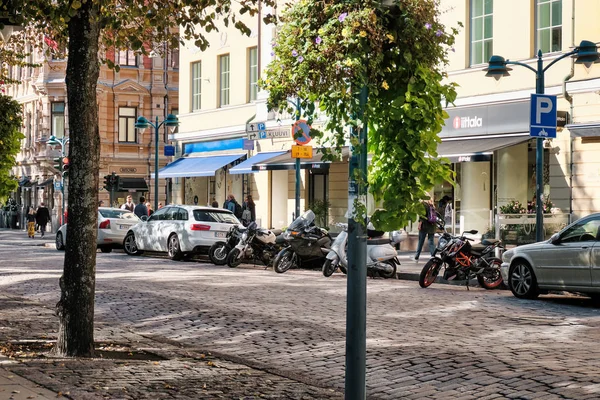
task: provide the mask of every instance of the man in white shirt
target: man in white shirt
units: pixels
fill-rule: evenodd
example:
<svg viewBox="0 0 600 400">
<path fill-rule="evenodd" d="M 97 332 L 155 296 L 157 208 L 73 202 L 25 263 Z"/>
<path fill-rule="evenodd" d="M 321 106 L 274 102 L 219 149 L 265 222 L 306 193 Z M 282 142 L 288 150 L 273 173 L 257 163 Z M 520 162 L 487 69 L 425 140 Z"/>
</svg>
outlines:
<svg viewBox="0 0 600 400">
<path fill-rule="evenodd" d="M 121 206 L 121 209 L 125 209 L 130 211 L 133 212 L 135 207 L 135 205 L 132 200 L 132 196 L 128 194 L 127 198 L 127 202 Z"/>
</svg>

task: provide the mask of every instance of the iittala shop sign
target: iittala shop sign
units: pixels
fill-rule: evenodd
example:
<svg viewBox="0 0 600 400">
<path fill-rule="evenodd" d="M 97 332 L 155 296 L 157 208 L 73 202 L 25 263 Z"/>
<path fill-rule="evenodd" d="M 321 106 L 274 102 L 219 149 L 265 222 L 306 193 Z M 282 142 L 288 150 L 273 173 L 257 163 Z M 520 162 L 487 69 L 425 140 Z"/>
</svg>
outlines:
<svg viewBox="0 0 600 400">
<path fill-rule="evenodd" d="M 530 108 L 530 100 L 509 103 L 464 107 L 450 107 L 445 110 L 449 113 L 449 118 L 445 120 L 445 124 L 439 137 L 451 137 L 509 133 L 528 132 L 529 128 Z"/>
</svg>

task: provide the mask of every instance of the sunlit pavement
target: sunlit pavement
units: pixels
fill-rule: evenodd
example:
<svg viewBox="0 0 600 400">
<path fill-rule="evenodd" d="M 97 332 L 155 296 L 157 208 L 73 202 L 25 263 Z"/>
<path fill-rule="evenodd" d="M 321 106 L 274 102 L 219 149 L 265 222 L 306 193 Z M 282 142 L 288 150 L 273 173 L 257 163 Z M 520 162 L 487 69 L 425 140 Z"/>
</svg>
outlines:
<svg viewBox="0 0 600 400">
<path fill-rule="evenodd" d="M 494 291 L 450 285 L 435 285 L 423 290 L 414 281 L 368 279 L 367 384 L 369 398 L 418 398 L 455 399 L 510 398 L 579 399 L 600 397 L 599 351 L 597 344 L 600 339 L 600 313 L 587 298 L 575 296 L 546 296 L 534 302 L 515 299 L 508 290 Z M 212 352 L 229 360 L 322 388 L 343 389 L 346 277 L 338 272 L 327 279 L 317 271 L 293 270 L 281 275 L 258 265 L 233 269 L 195 261 L 175 262 L 162 257 L 147 256 L 133 257 L 115 252 L 97 255 L 96 310 L 96 340 L 118 340 L 123 333 L 166 346 L 177 346 L 190 352 Z M 0 247 L 0 285 L 4 294 L 23 297 L 41 303 L 51 310 L 59 298 L 58 284 L 64 253 L 46 247 L 27 247 L 5 244 Z M 131 385 L 127 378 L 116 376 L 115 386 Z"/>
</svg>

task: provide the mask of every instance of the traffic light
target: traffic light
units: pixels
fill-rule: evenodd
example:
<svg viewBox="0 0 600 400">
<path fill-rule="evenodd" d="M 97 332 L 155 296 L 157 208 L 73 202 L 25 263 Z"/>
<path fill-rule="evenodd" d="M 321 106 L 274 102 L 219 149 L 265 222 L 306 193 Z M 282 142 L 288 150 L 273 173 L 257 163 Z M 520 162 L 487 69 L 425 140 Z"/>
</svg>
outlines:
<svg viewBox="0 0 600 400">
<path fill-rule="evenodd" d="M 68 172 L 70 165 L 70 161 L 68 157 L 63 157 L 62 160 L 62 168 L 63 174 L 69 173 Z"/>
<path fill-rule="evenodd" d="M 62 162 L 63 158 L 61 157 L 57 158 L 53 158 L 53 167 L 58 170 L 61 171 L 62 171 Z"/>
<path fill-rule="evenodd" d="M 112 175 L 106 175 L 104 178 L 104 189 L 108 191 L 111 191 L 112 187 Z"/>
</svg>

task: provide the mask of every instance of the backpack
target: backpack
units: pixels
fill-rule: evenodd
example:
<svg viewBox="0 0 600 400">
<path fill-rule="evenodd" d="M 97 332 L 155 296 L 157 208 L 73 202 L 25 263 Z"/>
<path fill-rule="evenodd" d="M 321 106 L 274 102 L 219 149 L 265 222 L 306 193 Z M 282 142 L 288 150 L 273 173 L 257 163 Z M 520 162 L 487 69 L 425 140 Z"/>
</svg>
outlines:
<svg viewBox="0 0 600 400">
<path fill-rule="evenodd" d="M 437 213 L 433 205 L 428 205 L 428 209 L 427 218 L 428 222 L 432 224 L 436 224 L 437 220 Z"/>
<path fill-rule="evenodd" d="M 235 206 L 234 213 L 237 218 L 241 218 L 243 213 L 242 206 L 237 202 L 235 202 Z"/>
<path fill-rule="evenodd" d="M 251 211 L 249 209 L 245 209 L 242 213 L 241 218 L 244 221 L 250 221 L 251 219 Z"/>
</svg>

